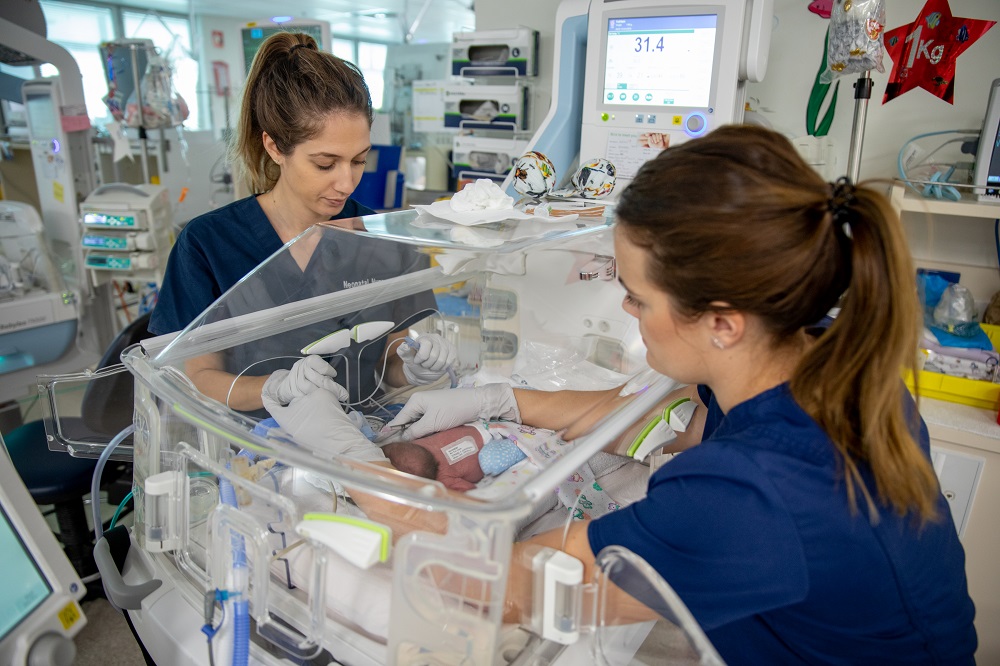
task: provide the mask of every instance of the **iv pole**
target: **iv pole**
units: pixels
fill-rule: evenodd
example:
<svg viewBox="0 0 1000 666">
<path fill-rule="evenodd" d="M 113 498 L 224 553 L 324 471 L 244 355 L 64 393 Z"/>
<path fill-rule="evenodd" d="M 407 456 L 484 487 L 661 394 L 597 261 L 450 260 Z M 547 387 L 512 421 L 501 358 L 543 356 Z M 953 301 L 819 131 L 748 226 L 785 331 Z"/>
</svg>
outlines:
<svg viewBox="0 0 1000 666">
<path fill-rule="evenodd" d="M 855 91 L 855 106 L 849 150 L 848 162 L 846 175 L 854 184 L 858 181 L 866 121 L 867 108 L 871 95 L 873 84 L 869 70 L 866 70 L 859 78 L 854 85 Z"/>
<path fill-rule="evenodd" d="M 141 88 L 141 79 L 138 70 L 138 65 L 137 50 L 140 45 L 132 43 L 128 45 L 130 52 L 131 63 L 134 87 L 139 117 L 139 124 L 138 128 L 141 156 L 141 167 L 143 179 L 143 183 L 148 184 L 150 180 L 148 161 L 147 135 L 144 123 L 144 115 L 143 102 Z"/>
</svg>

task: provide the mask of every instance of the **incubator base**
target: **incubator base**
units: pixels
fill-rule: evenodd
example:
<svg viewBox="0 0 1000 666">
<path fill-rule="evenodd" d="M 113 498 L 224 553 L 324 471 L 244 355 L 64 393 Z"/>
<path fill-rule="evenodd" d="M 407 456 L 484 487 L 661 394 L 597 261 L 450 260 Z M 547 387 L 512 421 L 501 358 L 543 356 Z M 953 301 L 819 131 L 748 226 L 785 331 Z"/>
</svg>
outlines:
<svg viewBox="0 0 1000 666">
<path fill-rule="evenodd" d="M 133 538 L 122 576 L 127 584 L 136 585 L 155 579 L 162 581 L 162 585 L 143 600 L 141 610 L 127 612 L 141 642 L 156 662 L 178 666 L 209 666 L 207 640 L 201 630 L 202 626 L 200 591 L 181 577 L 169 556 L 152 554 L 140 548 Z M 503 630 L 493 666 L 514 666 L 522 664 L 537 666 L 570 666 L 594 662 L 589 642 L 583 641 L 567 646 L 541 640 L 520 628 L 509 626 Z M 340 627 L 335 645 L 326 645 L 326 653 L 318 659 L 330 658 L 330 665 L 359 666 L 382 666 L 387 663 L 386 645 Z M 630 664 L 647 641 L 656 623 L 647 622 L 612 628 L 613 640 L 605 639 L 605 658 L 612 664 Z M 297 662 L 271 653 L 259 645 L 252 643 L 249 662 L 250 666 L 287 666 Z M 229 663 L 220 657 L 226 648 L 221 642 L 215 646 L 215 663 Z"/>
<path fill-rule="evenodd" d="M 142 608 L 137 611 L 127 611 L 140 640 L 156 663 L 176 666 L 208 666 L 209 662 L 206 636 L 200 631 L 203 625 L 201 593 L 189 582 L 182 578 L 172 560 L 167 555 L 155 555 L 139 548 L 134 536 L 123 571 L 125 583 L 136 585 L 155 579 L 162 581 L 162 585 L 142 601 Z M 380 666 L 386 663 L 385 646 L 355 633 L 345 630 L 337 638 L 337 645 L 329 648 L 336 661 L 348 666 Z M 295 662 L 271 654 L 260 646 L 253 644 L 250 653 L 250 664 L 261 666 L 287 666 Z M 225 641 L 218 641 L 215 663 L 226 663 L 219 659 Z"/>
</svg>

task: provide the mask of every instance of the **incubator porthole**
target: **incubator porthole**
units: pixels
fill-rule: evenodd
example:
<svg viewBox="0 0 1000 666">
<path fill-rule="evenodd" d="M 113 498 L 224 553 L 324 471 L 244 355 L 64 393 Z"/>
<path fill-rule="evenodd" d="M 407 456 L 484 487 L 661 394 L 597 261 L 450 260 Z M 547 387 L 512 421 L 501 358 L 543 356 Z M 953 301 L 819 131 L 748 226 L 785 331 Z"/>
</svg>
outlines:
<svg viewBox="0 0 1000 666">
<path fill-rule="evenodd" d="M 206 477 L 191 479 L 189 485 L 189 502 L 190 514 L 192 523 L 200 522 L 206 518 L 219 501 L 218 487 L 215 481 Z"/>
</svg>

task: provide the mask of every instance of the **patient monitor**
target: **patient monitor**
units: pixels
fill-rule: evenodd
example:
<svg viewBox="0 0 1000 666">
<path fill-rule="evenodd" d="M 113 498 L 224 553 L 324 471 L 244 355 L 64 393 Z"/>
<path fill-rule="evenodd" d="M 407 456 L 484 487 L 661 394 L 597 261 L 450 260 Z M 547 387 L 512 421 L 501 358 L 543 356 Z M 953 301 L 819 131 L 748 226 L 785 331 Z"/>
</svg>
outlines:
<svg viewBox="0 0 1000 666">
<path fill-rule="evenodd" d="M 76 652 L 72 639 L 87 622 L 77 601 L 84 596 L 86 589 L 60 547 L 14 468 L 5 448 L 0 445 L 0 565 L 4 573 L 4 588 L 0 595 L 0 663 L 16 666 L 50 664 L 54 666 L 66 666 L 73 663 Z"/>
<path fill-rule="evenodd" d="M 772 16 L 772 0 L 713 0 L 703 3 L 638 0 L 591 0 L 588 21 L 586 76 L 583 100 L 580 158 L 607 157 L 618 169 L 618 192 L 633 178 L 640 165 L 664 147 L 703 135 L 723 124 L 742 121 L 745 98 L 744 81 L 762 79 L 766 66 Z"/>
<path fill-rule="evenodd" d="M 563 185 L 582 160 L 605 157 L 617 167 L 617 181 L 613 199 L 630 183 L 641 165 L 664 148 L 704 134 L 724 124 L 742 122 L 745 99 L 745 82 L 762 80 L 766 69 L 774 0 L 672 0 L 563 0 L 557 10 L 552 98 L 551 108 L 526 149 L 545 153 L 553 163 Z"/>
<path fill-rule="evenodd" d="M 314 38 L 321 50 L 330 52 L 331 46 L 330 23 L 323 21 L 297 18 L 290 16 L 275 16 L 268 19 L 262 19 L 249 22 L 241 25 L 241 33 L 243 53 L 244 70 L 248 73 L 254 57 L 265 40 L 272 35 L 278 32 L 300 32 L 308 34 Z"/>
</svg>

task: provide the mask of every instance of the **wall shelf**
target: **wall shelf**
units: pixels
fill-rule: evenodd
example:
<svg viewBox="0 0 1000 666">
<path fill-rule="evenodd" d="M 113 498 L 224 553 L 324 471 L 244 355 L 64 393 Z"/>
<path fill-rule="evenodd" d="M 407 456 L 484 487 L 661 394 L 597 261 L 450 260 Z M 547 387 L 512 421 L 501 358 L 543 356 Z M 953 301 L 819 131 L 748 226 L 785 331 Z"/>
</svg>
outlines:
<svg viewBox="0 0 1000 666">
<path fill-rule="evenodd" d="M 994 220 L 1000 218 L 1000 204 L 979 202 L 975 195 L 968 192 L 962 192 L 962 197 L 958 202 L 944 199 L 936 199 L 924 197 L 907 187 L 905 183 L 897 180 L 893 182 L 890 199 L 894 208 L 900 212 L 912 212 L 939 215 L 984 218 Z"/>
</svg>

